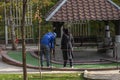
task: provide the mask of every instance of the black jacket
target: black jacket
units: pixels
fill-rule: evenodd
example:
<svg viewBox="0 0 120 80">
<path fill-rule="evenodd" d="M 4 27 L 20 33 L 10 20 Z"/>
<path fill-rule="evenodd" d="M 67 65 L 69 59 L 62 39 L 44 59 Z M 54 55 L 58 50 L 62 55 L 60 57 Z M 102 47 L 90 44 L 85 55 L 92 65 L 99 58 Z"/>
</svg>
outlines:
<svg viewBox="0 0 120 80">
<path fill-rule="evenodd" d="M 72 49 L 74 41 L 72 34 L 67 35 L 67 34 L 64 33 L 62 36 L 61 43 L 61 49 Z"/>
</svg>

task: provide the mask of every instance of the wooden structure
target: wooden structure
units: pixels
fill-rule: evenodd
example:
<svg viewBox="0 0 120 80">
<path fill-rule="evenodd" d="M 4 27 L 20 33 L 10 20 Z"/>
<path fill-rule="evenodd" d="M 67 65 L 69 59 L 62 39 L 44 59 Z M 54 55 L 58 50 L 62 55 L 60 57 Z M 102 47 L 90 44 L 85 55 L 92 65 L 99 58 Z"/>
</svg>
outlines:
<svg viewBox="0 0 120 80">
<path fill-rule="evenodd" d="M 51 21 L 57 24 L 59 23 L 57 22 L 62 23 L 68 23 L 78 21 L 78 22 L 81 21 L 88 21 L 92 20 L 97 21 L 104 21 L 105 23 L 105 27 L 108 26 L 109 26 L 109 21 L 113 21 L 114 22 L 119 21 L 120 17 L 120 7 L 110 0 L 59 0 L 57 4 L 50 10 L 46 16 L 46 21 Z M 108 35 L 111 33 L 107 32 L 109 33 L 106 32 L 105 36 L 106 34 L 109 37 Z M 59 26 L 55 25 L 55 27 L 62 27 L 60 26 Z M 115 27 L 116 31 L 117 32 L 119 32 Z M 120 26 L 116 26 L 117 28 Z M 116 23 L 115 23 L 116 25 L 118 24 Z"/>
<path fill-rule="evenodd" d="M 105 29 L 104 39 L 102 48 L 107 47 L 111 46 L 110 45 L 111 39 L 110 33 L 110 29 L 109 22 L 112 22 L 115 26 L 115 37 L 114 35 L 115 41 L 116 43 L 120 43 L 120 7 L 111 0 L 59 0 L 57 4 L 49 11 L 45 18 L 47 20 L 45 21 L 50 21 L 55 23 L 57 24 L 52 26 L 55 27 L 60 30 L 60 27 L 64 26 L 62 25 L 57 26 L 58 23 L 65 23 L 84 21 L 91 21 L 89 20 L 96 21 L 103 21 L 105 24 L 104 31 Z M 80 37 L 79 35 L 78 37 Z"/>
<path fill-rule="evenodd" d="M 119 15 L 120 11 L 120 7 L 115 4 L 115 3 L 110 0 L 59 0 L 59 1 L 51 10 L 46 17 L 46 21 L 61 22 L 75 21 L 86 20 L 119 20 L 120 14 Z"/>
</svg>

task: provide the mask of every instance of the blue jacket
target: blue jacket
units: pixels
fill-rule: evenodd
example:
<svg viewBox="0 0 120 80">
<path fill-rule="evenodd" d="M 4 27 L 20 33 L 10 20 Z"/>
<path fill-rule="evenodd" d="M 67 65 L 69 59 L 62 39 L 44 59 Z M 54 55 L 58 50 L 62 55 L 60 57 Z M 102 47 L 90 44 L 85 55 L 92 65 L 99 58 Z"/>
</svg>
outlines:
<svg viewBox="0 0 120 80">
<path fill-rule="evenodd" d="M 41 38 L 41 42 L 39 42 L 43 45 L 49 46 L 50 48 L 54 48 L 54 43 L 56 35 L 56 33 L 49 32 L 47 33 Z"/>
</svg>

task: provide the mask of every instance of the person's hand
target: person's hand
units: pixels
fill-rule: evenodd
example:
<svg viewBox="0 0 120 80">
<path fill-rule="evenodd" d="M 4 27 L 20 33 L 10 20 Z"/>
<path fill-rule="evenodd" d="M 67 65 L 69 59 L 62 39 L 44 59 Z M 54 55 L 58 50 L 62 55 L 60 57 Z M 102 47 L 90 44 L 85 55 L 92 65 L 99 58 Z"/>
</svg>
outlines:
<svg viewBox="0 0 120 80">
<path fill-rule="evenodd" d="M 73 51 L 73 47 L 71 50 Z"/>
<path fill-rule="evenodd" d="M 53 54 L 53 48 L 51 51 L 51 54 Z"/>
<path fill-rule="evenodd" d="M 54 50 L 52 49 L 51 48 L 50 53 L 53 54 Z"/>
<path fill-rule="evenodd" d="M 60 46 L 60 44 L 56 44 L 56 46 Z"/>
</svg>

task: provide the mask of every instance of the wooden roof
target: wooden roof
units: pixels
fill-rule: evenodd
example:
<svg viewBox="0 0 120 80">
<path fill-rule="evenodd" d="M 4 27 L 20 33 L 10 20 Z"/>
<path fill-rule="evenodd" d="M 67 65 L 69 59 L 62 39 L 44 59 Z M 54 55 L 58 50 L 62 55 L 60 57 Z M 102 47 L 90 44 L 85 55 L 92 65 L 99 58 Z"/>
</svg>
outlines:
<svg viewBox="0 0 120 80">
<path fill-rule="evenodd" d="M 120 7 L 110 0 L 60 0 L 48 13 L 45 18 L 47 22 L 48 21 L 52 21 L 63 22 L 72 21 L 87 20 L 119 20 L 120 18 Z"/>
</svg>

